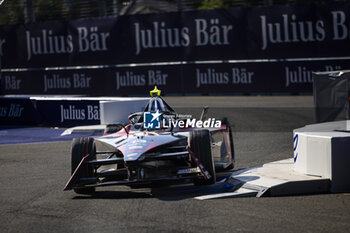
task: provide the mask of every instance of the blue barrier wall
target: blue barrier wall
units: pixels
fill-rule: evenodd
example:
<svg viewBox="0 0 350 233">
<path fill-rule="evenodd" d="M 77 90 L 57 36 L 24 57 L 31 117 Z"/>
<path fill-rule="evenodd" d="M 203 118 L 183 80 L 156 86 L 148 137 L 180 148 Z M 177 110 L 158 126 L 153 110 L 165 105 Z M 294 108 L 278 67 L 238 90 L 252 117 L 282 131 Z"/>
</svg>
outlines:
<svg viewBox="0 0 350 233">
<path fill-rule="evenodd" d="M 14 97 L 10 98 L 4 97 L 0 97 L 0 125 L 34 125 L 47 126 L 68 127 L 80 125 L 93 125 L 100 124 L 99 100 L 87 100 L 82 98 L 78 98 L 75 100 L 33 98 L 25 97 Z"/>
</svg>

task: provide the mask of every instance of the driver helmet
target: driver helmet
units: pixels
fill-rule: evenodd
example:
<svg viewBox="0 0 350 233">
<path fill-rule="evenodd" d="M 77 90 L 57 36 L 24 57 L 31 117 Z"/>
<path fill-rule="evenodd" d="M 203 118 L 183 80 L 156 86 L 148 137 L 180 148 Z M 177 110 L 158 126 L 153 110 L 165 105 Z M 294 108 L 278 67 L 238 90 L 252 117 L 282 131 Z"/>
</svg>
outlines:
<svg viewBox="0 0 350 233">
<path fill-rule="evenodd" d="M 157 111 L 162 112 L 166 111 L 165 106 L 162 99 L 157 96 L 158 97 L 154 97 L 150 99 L 148 107 L 148 111 L 152 112 L 156 112 Z"/>
<path fill-rule="evenodd" d="M 155 86 L 155 88 L 151 91 L 150 92 L 151 98 L 148 105 L 148 109 L 146 109 L 150 112 L 156 112 L 156 111 L 160 112 L 164 112 L 166 111 L 166 107 L 164 103 L 162 98 L 160 96 L 161 92 L 158 88 L 157 90 L 157 86 Z"/>
</svg>

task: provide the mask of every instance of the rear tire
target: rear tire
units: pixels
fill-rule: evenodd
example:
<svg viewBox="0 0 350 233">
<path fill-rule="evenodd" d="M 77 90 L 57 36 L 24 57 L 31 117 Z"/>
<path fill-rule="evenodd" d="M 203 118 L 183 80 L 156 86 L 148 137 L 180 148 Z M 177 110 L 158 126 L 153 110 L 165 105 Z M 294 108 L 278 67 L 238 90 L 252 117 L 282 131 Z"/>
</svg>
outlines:
<svg viewBox="0 0 350 233">
<path fill-rule="evenodd" d="M 207 185 L 214 184 L 216 180 L 216 177 L 213 157 L 212 155 L 211 138 L 208 130 L 194 130 L 189 133 L 189 139 L 188 137 L 189 146 L 195 157 L 197 157 L 199 161 L 209 173 L 212 177 L 210 179 L 198 178 L 194 179 L 194 184 L 197 185 Z"/>
<path fill-rule="evenodd" d="M 225 118 L 222 120 L 222 124 L 225 124 L 228 130 L 230 146 L 231 148 L 231 163 L 226 169 L 230 170 L 234 168 L 235 156 L 234 146 L 232 132 L 230 124 L 227 118 Z"/>
<path fill-rule="evenodd" d="M 84 137 L 82 138 L 74 138 L 72 142 L 71 155 L 71 173 L 72 175 L 83 158 L 84 157 L 88 154 L 90 155 L 86 158 L 86 161 L 95 160 L 96 158 L 96 148 L 95 143 L 93 138 Z M 92 177 L 94 174 L 94 167 L 91 165 L 85 164 L 80 165 L 83 166 L 76 175 L 76 177 L 79 181 L 80 178 L 87 177 Z M 84 188 L 75 188 L 74 191 L 79 194 L 90 194 L 95 192 L 95 188 L 93 187 L 88 187 Z"/>
</svg>

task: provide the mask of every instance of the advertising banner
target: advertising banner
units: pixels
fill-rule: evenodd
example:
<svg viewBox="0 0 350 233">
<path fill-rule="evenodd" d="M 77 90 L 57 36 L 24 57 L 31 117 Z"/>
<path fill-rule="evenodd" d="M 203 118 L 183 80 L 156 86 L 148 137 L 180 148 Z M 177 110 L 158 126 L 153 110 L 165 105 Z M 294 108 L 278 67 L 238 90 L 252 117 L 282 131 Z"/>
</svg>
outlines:
<svg viewBox="0 0 350 233">
<path fill-rule="evenodd" d="M 95 96 L 112 96 L 145 95 L 156 85 L 161 90 L 163 95 L 184 93 L 191 94 L 229 93 L 274 92 L 283 92 L 296 93 L 312 91 L 312 72 L 341 70 L 350 68 L 350 62 L 346 60 L 337 60 L 333 61 L 280 62 L 227 63 L 201 64 L 187 64 L 160 66 L 130 67 L 124 68 L 90 69 L 22 72 L 4 72 L 2 80 L 3 94 L 35 94 L 39 93 L 46 94 L 63 94 L 67 95 L 84 94 Z"/>
<path fill-rule="evenodd" d="M 63 21 L 52 21 L 29 24 L 7 25 L 0 25 L 0 53 L 3 71 L 1 86 L 2 93 L 27 94 L 80 94 L 103 95 L 133 95 L 144 94 L 144 90 L 156 84 L 169 93 L 180 94 L 194 93 L 249 92 L 312 92 L 310 80 L 304 82 L 304 76 L 309 78 L 309 72 L 331 69 L 350 69 L 350 2 L 327 2 L 225 9 L 158 14 L 132 15 Z M 216 81 L 205 81 L 205 76 L 215 75 L 217 71 L 224 76 Z"/>
<path fill-rule="evenodd" d="M 30 99 L 28 98 L 17 99 L 13 98 L 1 98 L 0 101 L 0 125 L 14 125 L 12 124 L 21 125 L 34 125 L 37 123 L 36 112 L 34 107 Z"/>
<path fill-rule="evenodd" d="M 95 69 L 62 70 L 19 72 L 4 72 L 1 85 L 5 94 L 22 94 L 20 93 L 33 94 L 39 93 L 46 94 L 86 94 L 98 96 L 99 95 L 124 95 L 147 94 L 149 89 L 153 89 L 155 85 L 164 90 L 164 94 L 181 93 L 181 78 L 180 74 L 181 70 L 176 66 L 149 66 L 147 67 L 137 67 L 117 68 Z"/>
<path fill-rule="evenodd" d="M 11 98 L 5 97 L 0 97 L 0 125 L 33 125 L 48 126 L 69 127 L 79 125 L 93 125 L 100 124 L 100 108 L 98 100 L 88 100 L 84 99 L 78 100 L 72 100 L 32 99 L 28 97 L 15 97 Z"/>
<path fill-rule="evenodd" d="M 96 125 L 100 124 L 99 100 L 94 101 L 84 100 L 79 101 L 57 100 L 37 100 L 35 104 L 36 106 L 37 114 L 40 120 L 38 123 L 42 125 L 51 126 L 67 127 L 79 125 Z"/>
<path fill-rule="evenodd" d="M 262 92 L 287 92 L 292 93 L 311 92 L 313 83 L 312 73 L 319 71 L 330 71 L 343 69 L 350 66 L 349 61 L 310 61 L 308 62 L 267 62 L 245 63 L 233 63 L 207 64 L 203 65 L 199 64 L 185 66 L 184 72 L 186 76 L 192 78 L 185 79 L 184 88 L 184 93 L 213 93 L 213 89 L 221 93 L 230 93 L 237 92 L 241 93 Z"/>
</svg>

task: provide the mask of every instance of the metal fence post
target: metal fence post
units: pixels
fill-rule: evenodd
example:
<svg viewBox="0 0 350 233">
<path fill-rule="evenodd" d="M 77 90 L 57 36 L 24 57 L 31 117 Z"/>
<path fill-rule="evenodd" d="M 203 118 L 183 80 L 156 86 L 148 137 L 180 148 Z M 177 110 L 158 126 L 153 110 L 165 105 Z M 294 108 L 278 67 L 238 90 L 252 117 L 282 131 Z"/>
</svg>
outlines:
<svg viewBox="0 0 350 233">
<path fill-rule="evenodd" d="M 2 80 L 2 58 L 3 54 L 1 46 L 0 49 L 0 95 L 4 93 L 3 92 L 4 89 L 2 85 L 3 81 Z"/>
<path fill-rule="evenodd" d="M 101 16 L 105 16 L 107 15 L 106 8 L 107 10 L 106 1 L 104 0 L 100 0 L 99 3 L 99 15 Z"/>
<path fill-rule="evenodd" d="M 2 70 L 2 64 L 1 62 L 3 53 L 2 50 L 2 45 L 0 45 L 1 46 L 0 49 L 0 93 L 1 95 L 3 90 L 2 85 L 2 74 L 1 76 Z M 1 6 L 4 2 L 6 0 L 0 0 L 0 8 Z"/>
<path fill-rule="evenodd" d="M 177 0 L 177 3 L 178 11 L 182 11 L 183 9 L 183 4 L 182 0 Z"/>
<path fill-rule="evenodd" d="M 264 0 L 264 4 L 268 6 L 272 6 L 273 4 L 273 0 Z"/>
<path fill-rule="evenodd" d="M 25 0 L 24 12 L 25 22 L 26 23 L 30 23 L 35 22 L 35 14 L 33 6 L 34 0 Z"/>
<path fill-rule="evenodd" d="M 113 5 L 112 3 L 113 9 L 113 15 L 118 16 L 119 16 L 120 11 L 121 7 L 120 5 L 121 5 L 119 0 L 113 0 Z"/>
</svg>

